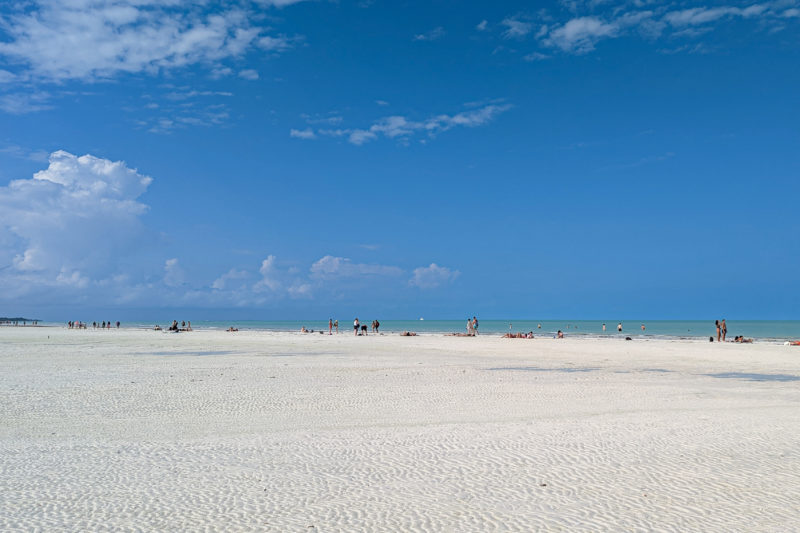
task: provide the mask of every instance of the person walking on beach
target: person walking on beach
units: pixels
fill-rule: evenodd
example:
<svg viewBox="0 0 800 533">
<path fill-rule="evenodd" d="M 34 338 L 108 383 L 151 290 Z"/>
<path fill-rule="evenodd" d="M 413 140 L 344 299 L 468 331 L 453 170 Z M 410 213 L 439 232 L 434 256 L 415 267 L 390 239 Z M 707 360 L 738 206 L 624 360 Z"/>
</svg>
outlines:
<svg viewBox="0 0 800 533">
<path fill-rule="evenodd" d="M 354 326 L 354 333 L 357 337 L 359 330 L 359 319 L 357 318 L 356 317 L 353 324 Z"/>
<path fill-rule="evenodd" d="M 329 335 L 332 335 L 333 323 L 332 319 L 330 317 L 329 319 Z"/>
<path fill-rule="evenodd" d="M 619 322 L 617 327 L 618 331 L 618 332 L 622 332 L 623 329 L 622 324 L 623 323 Z"/>
<path fill-rule="evenodd" d="M 717 342 L 720 342 L 721 338 L 721 328 L 719 320 L 715 320 L 716 334 L 717 338 Z"/>
<path fill-rule="evenodd" d="M 722 342 L 725 342 L 726 338 L 727 331 L 726 320 L 723 318 L 720 325 L 722 336 Z"/>
<path fill-rule="evenodd" d="M 374 322 L 375 326 L 375 333 L 379 333 L 380 322 L 376 319 Z"/>
<path fill-rule="evenodd" d="M 474 315 L 473 318 L 473 325 L 474 335 L 478 335 L 478 321 L 476 317 Z"/>
</svg>

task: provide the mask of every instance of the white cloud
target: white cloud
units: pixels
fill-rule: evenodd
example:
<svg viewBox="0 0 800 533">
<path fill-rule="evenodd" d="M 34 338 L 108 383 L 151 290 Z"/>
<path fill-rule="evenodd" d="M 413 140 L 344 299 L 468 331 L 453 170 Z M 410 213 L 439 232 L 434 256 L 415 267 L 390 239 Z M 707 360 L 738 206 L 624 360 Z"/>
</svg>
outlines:
<svg viewBox="0 0 800 533">
<path fill-rule="evenodd" d="M 233 268 L 213 281 L 211 285 L 210 285 L 212 289 L 218 290 L 222 290 L 228 287 L 229 282 L 233 280 L 240 280 L 245 279 L 250 276 L 246 271 L 242 270 L 237 270 Z"/>
<path fill-rule="evenodd" d="M 163 280 L 165 285 L 169 287 L 177 287 L 183 285 L 185 282 L 185 274 L 182 268 L 179 264 L 179 260 L 176 258 L 172 258 L 165 261 L 164 270 L 164 276 Z"/>
<path fill-rule="evenodd" d="M 414 36 L 413 40 L 418 41 L 432 41 L 437 40 L 441 38 L 445 35 L 445 31 L 443 27 L 439 26 L 427 32 L 422 34 L 418 34 Z"/>
<path fill-rule="evenodd" d="M 37 77 L 56 81 L 70 79 L 96 80 L 122 73 L 150 73 L 197 64 L 211 65 L 218 74 L 220 61 L 241 56 L 253 46 L 276 51 L 284 50 L 289 44 L 285 37 L 265 36 L 266 28 L 252 25 L 255 18 L 246 3 L 223 4 L 217 10 L 203 2 L 181 3 L 172 1 L 126 0 L 78 0 L 67 2 L 60 0 L 36 0 L 16 6 L 5 18 L 6 37 L 0 44 L 0 55 L 24 66 Z M 268 3 L 279 7 L 288 4 L 285 0 Z"/>
<path fill-rule="evenodd" d="M 440 266 L 435 263 L 431 263 L 428 267 L 419 267 L 414 269 L 412 278 L 409 280 L 409 284 L 421 288 L 434 288 L 453 281 L 460 275 L 459 271 Z"/>
<path fill-rule="evenodd" d="M 259 79 L 259 74 L 256 70 L 252 69 L 244 69 L 239 72 L 238 75 L 241 78 L 248 80 L 255 80 Z"/>
<path fill-rule="evenodd" d="M 22 114 L 51 109 L 50 100 L 50 94 L 42 91 L 35 91 L 33 92 L 27 92 L 11 93 L 0 95 L 0 110 L 13 114 Z"/>
<path fill-rule="evenodd" d="M 0 285 L 7 291 L 16 293 L 35 290 L 45 290 L 50 286 L 63 285 L 82 286 L 107 276 L 118 268 L 119 260 L 140 244 L 145 235 L 140 219 L 148 207 L 137 200 L 147 189 L 152 180 L 123 163 L 86 155 L 79 157 L 64 151 L 51 153 L 48 168 L 37 173 L 30 179 L 14 180 L 0 190 Z"/>
<path fill-rule="evenodd" d="M 320 129 L 315 133 L 312 129 L 290 131 L 290 136 L 307 139 L 313 139 L 317 134 L 326 136 L 337 137 L 347 136 L 350 143 L 360 146 L 381 136 L 392 139 L 406 140 L 415 134 L 422 133 L 433 136 L 456 127 L 475 127 L 488 123 L 496 116 L 510 109 L 512 105 L 500 103 L 492 103 L 477 109 L 472 109 L 452 115 L 444 114 L 436 115 L 420 121 L 415 121 L 403 116 L 388 116 L 377 120 L 367 128 L 360 128 Z"/>
<path fill-rule="evenodd" d="M 365 276 L 394 276 L 403 274 L 403 270 L 397 267 L 375 264 L 354 263 L 348 258 L 338 257 L 327 255 L 312 264 L 310 269 L 311 277 L 317 279 L 332 279 Z"/>
<path fill-rule="evenodd" d="M 510 17 L 503 20 L 500 24 L 506 27 L 506 29 L 503 33 L 503 36 L 508 39 L 521 39 L 530 33 L 533 27 L 531 23 L 522 21 L 514 17 Z"/>
<path fill-rule="evenodd" d="M 316 138 L 316 134 L 314 132 L 311 128 L 307 128 L 303 130 L 291 129 L 290 132 L 290 137 L 302 139 L 312 139 Z"/>
<path fill-rule="evenodd" d="M 784 11 L 781 16 L 785 18 L 789 18 L 800 17 L 800 9 L 795 8 L 791 8 Z"/>
<path fill-rule="evenodd" d="M 266 290 L 277 291 L 282 287 L 282 283 L 278 279 L 278 273 L 276 265 L 276 257 L 273 255 L 269 255 L 264 261 L 263 259 L 259 272 L 262 277 L 254 286 L 253 289 L 258 292 Z"/>
<path fill-rule="evenodd" d="M 549 58 L 550 56 L 547 55 L 539 52 L 533 52 L 524 56 L 523 59 L 530 62 L 537 61 L 541 61 Z"/>
<path fill-rule="evenodd" d="M 478 24 L 476 26 L 476 30 L 481 31 L 486 31 L 488 26 L 488 22 L 487 20 L 483 20 Z"/>
<path fill-rule="evenodd" d="M 584 53 L 593 50 L 596 42 L 601 38 L 614 36 L 618 30 L 617 25 L 606 23 L 595 17 L 581 17 L 570 20 L 565 24 L 552 30 L 544 42 L 548 45 L 558 47 L 565 51 Z"/>
</svg>

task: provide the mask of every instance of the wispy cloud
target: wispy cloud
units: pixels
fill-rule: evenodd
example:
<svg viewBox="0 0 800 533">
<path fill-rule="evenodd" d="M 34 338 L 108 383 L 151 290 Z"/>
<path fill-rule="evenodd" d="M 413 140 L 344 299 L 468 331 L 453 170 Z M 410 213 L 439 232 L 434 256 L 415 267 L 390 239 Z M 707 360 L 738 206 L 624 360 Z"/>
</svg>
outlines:
<svg viewBox="0 0 800 533">
<path fill-rule="evenodd" d="M 503 32 L 503 36 L 508 39 L 520 39 L 528 35 L 532 30 L 533 26 L 530 22 L 526 22 L 514 17 L 505 18 L 501 23 L 501 25 L 507 27 Z"/>
<path fill-rule="evenodd" d="M 406 142 L 415 135 L 422 134 L 431 137 L 457 127 L 476 127 L 488 123 L 498 115 L 510 109 L 512 105 L 501 103 L 492 103 L 475 109 L 471 109 L 451 115 L 445 114 L 435 115 L 423 120 L 414 120 L 404 116 L 396 115 L 381 118 L 372 123 L 369 127 L 361 128 L 320 129 L 315 131 L 309 128 L 302 130 L 290 129 L 290 136 L 305 139 L 314 139 L 317 135 L 333 137 L 347 137 L 348 142 L 355 145 L 361 145 L 382 137 L 401 140 Z"/>
<path fill-rule="evenodd" d="M 413 38 L 414 41 L 434 41 L 439 39 L 443 37 L 446 33 L 443 27 L 439 26 L 427 32 L 419 34 L 416 34 Z"/>
<path fill-rule="evenodd" d="M 676 9 L 674 5 L 648 1 L 622 2 L 599 0 L 566 0 L 562 2 L 571 15 L 560 22 L 549 15 L 540 15 L 536 18 L 543 22 L 535 34 L 535 39 L 543 49 L 556 49 L 568 54 L 585 54 L 594 50 L 600 41 L 628 36 L 639 36 L 652 41 L 663 36 L 673 39 L 695 39 L 710 31 L 725 20 L 738 19 L 748 19 L 757 20 L 776 30 L 784 28 L 782 21 L 800 16 L 796 0 L 776 0 L 742 7 L 734 5 L 700 6 Z M 501 33 L 504 38 L 522 39 L 532 33 L 532 25 L 515 16 L 506 18 L 501 24 L 507 28 Z M 672 51 L 708 49 L 708 45 L 672 46 Z M 527 61 L 542 59 L 543 50 L 538 50 L 523 56 Z"/>
</svg>

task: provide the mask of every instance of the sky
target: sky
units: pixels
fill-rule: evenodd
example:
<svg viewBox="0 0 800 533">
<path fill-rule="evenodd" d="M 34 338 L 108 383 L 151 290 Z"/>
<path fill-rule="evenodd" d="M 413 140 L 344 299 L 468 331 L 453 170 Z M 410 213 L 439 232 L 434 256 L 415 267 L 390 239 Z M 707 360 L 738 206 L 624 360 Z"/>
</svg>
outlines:
<svg viewBox="0 0 800 533">
<path fill-rule="evenodd" d="M 457 318 L 475 315 L 488 318 L 800 319 L 800 89 L 800 0 L 757 1 L 567 0 L 552 3 L 346 0 L 11 0 L 0 5 L 0 314 L 53 320 L 182 318 L 195 319 Z"/>
</svg>

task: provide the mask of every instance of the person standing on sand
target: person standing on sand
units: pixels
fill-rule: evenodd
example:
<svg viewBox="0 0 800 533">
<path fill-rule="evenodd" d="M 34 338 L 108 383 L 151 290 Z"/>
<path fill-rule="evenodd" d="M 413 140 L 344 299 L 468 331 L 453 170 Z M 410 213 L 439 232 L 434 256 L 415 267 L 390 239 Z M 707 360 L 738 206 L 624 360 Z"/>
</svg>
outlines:
<svg viewBox="0 0 800 533">
<path fill-rule="evenodd" d="M 602 325 L 602 331 L 605 332 L 606 330 L 606 325 L 604 322 Z"/>
<path fill-rule="evenodd" d="M 468 336 L 472 336 L 473 334 L 473 324 L 471 319 L 469 317 L 466 325 L 467 333 Z"/>
<path fill-rule="evenodd" d="M 353 325 L 354 325 L 354 333 L 357 337 L 359 330 L 359 322 L 358 318 L 355 318 Z"/>
<path fill-rule="evenodd" d="M 476 317 L 474 315 L 473 318 L 473 323 L 474 335 L 478 335 L 478 321 Z"/>
<path fill-rule="evenodd" d="M 717 338 L 717 342 L 720 342 L 721 338 L 721 329 L 719 320 L 715 320 L 716 334 Z"/>
<path fill-rule="evenodd" d="M 722 342 L 725 342 L 726 338 L 727 331 L 726 320 L 723 318 L 720 325 L 722 334 Z"/>
<path fill-rule="evenodd" d="M 337 332 L 337 334 L 339 333 L 338 328 L 338 319 L 334 320 L 334 328 Z"/>
<path fill-rule="evenodd" d="M 332 319 L 329 318 L 329 335 L 332 335 L 333 322 Z"/>
</svg>

